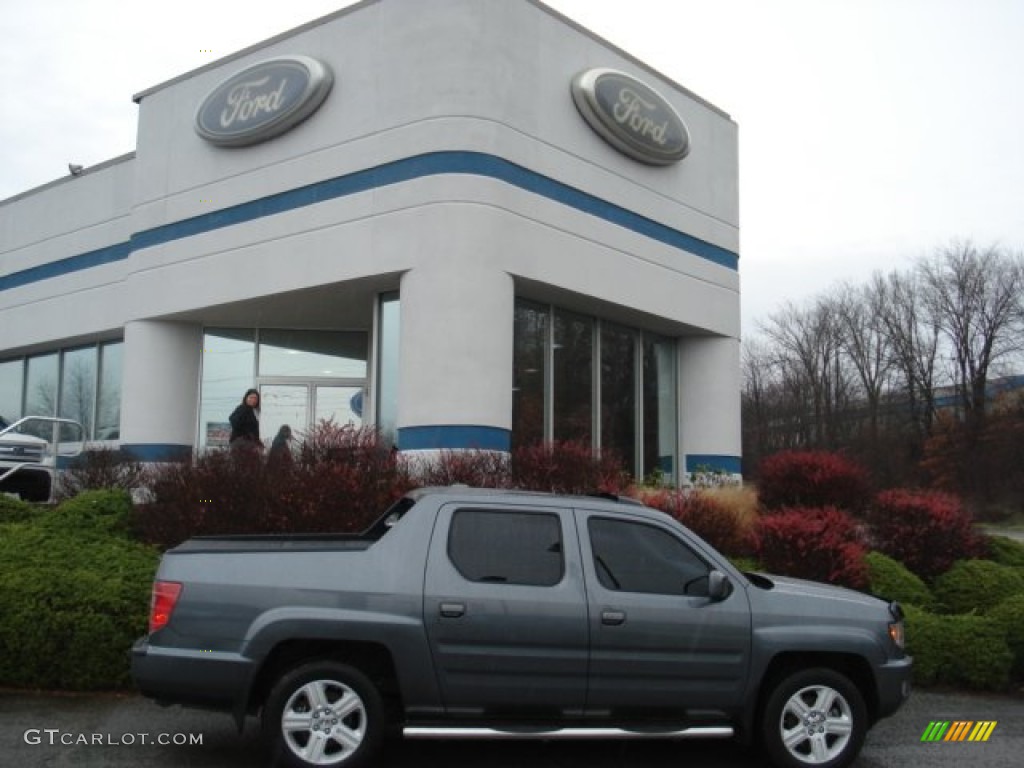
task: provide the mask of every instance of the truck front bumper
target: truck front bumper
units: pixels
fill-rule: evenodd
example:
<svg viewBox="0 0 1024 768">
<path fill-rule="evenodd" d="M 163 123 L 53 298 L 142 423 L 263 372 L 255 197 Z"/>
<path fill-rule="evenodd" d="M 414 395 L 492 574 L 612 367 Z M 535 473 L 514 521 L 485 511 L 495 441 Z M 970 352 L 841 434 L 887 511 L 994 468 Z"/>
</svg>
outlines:
<svg viewBox="0 0 1024 768">
<path fill-rule="evenodd" d="M 878 686 L 878 719 L 884 718 L 896 712 L 909 697 L 911 692 L 911 682 L 913 661 L 911 656 L 891 660 L 878 669 L 876 677 Z"/>
</svg>

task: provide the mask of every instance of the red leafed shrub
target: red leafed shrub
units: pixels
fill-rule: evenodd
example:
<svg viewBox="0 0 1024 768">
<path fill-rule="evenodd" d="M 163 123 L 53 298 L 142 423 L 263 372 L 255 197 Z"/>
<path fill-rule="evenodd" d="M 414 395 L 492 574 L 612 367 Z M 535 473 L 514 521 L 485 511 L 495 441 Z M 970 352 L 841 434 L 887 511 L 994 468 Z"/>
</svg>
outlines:
<svg viewBox="0 0 1024 768">
<path fill-rule="evenodd" d="M 152 472 L 149 483 L 154 501 L 136 509 L 132 523 L 140 539 L 167 548 L 192 536 L 224 534 L 331 532 L 357 531 L 366 527 L 407 491 L 417 486 L 462 483 L 479 487 L 510 487 L 568 493 L 621 492 L 629 480 L 617 459 L 607 454 L 596 458 L 589 445 L 570 442 L 519 448 L 511 456 L 487 451 L 449 451 L 425 464 L 407 460 L 385 445 L 376 430 L 324 421 L 308 432 L 294 454 L 266 459 L 260 451 L 213 451 L 189 463 L 162 465 Z"/>
<path fill-rule="evenodd" d="M 956 560 L 985 556 L 984 540 L 975 533 L 972 517 L 958 497 L 944 493 L 896 489 L 879 493 L 866 518 L 871 528 L 874 548 L 899 561 L 921 578 L 930 581 L 951 568 Z"/>
<path fill-rule="evenodd" d="M 853 514 L 861 513 L 871 499 L 867 471 L 857 463 L 839 454 L 822 451 L 784 451 L 768 457 L 761 462 L 758 474 L 758 489 L 760 502 L 765 509 L 772 511 L 789 507 L 835 507 Z"/>
<path fill-rule="evenodd" d="M 310 532 L 353 531 L 366 527 L 416 484 L 398 453 L 385 444 L 377 430 L 371 427 L 357 427 L 350 424 L 340 425 L 329 420 L 320 422 L 305 434 L 294 467 L 301 493 L 296 498 L 302 517 L 300 530 Z"/>
<path fill-rule="evenodd" d="M 266 459 L 259 451 L 236 451 L 210 452 L 190 463 L 162 465 L 151 472 L 150 486 L 154 501 L 135 509 L 133 524 L 140 539 L 166 548 L 195 535 L 356 531 L 366 527 L 413 485 L 402 463 L 372 429 L 337 425 L 327 420 L 312 428 L 294 459 Z"/>
<path fill-rule="evenodd" d="M 511 485 L 517 488 L 558 493 L 581 494 L 600 492 L 619 493 L 628 486 L 629 480 L 618 457 L 607 451 L 597 457 L 589 443 L 574 441 L 566 441 L 520 447 L 514 450 L 511 457 Z"/>
<path fill-rule="evenodd" d="M 731 557 L 743 557 L 752 554 L 752 533 L 742 513 L 719 500 L 712 493 L 697 491 L 661 490 L 641 494 L 640 499 L 648 506 L 663 511 L 689 528 L 721 552 Z"/>
<path fill-rule="evenodd" d="M 819 508 L 789 508 L 759 519 L 755 531 L 755 555 L 767 572 L 831 583 L 859 589 L 866 587 L 868 582 L 868 571 L 864 560 L 867 550 L 856 522 L 847 514 L 833 507 Z"/>
</svg>

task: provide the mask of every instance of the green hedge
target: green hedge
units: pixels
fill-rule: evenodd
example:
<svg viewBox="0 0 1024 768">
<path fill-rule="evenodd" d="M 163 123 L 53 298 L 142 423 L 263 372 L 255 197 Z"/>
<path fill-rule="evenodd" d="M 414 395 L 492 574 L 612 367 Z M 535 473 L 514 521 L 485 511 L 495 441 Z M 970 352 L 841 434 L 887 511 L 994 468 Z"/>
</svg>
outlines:
<svg viewBox="0 0 1024 768">
<path fill-rule="evenodd" d="M 986 615 L 1000 625 L 1006 634 L 1006 639 L 1008 646 L 1014 657 L 1012 673 L 1016 680 L 1024 678 L 1024 594 L 1018 594 L 1003 601 L 989 611 Z"/>
<path fill-rule="evenodd" d="M 989 559 L 997 563 L 1011 567 L 1024 568 L 1024 542 L 1004 536 L 989 536 L 987 542 L 989 550 Z"/>
<path fill-rule="evenodd" d="M 930 611 L 934 606 L 934 597 L 924 581 L 900 563 L 881 552 L 870 552 L 864 557 L 868 570 L 869 588 L 872 593 L 889 600 L 896 600 L 905 605 L 914 605 Z"/>
<path fill-rule="evenodd" d="M 956 562 L 951 569 L 937 578 L 934 585 L 934 593 L 939 603 L 950 613 L 984 612 L 1010 597 L 1024 592 L 1024 571 L 987 560 L 965 560 Z"/>
<path fill-rule="evenodd" d="M 0 493 L 0 523 L 16 522 L 28 520 L 34 517 L 38 514 L 38 509 L 33 505 L 22 501 L 6 494 Z"/>
<path fill-rule="evenodd" d="M 118 689 L 130 686 L 128 651 L 136 638 L 146 632 L 151 581 L 159 558 L 155 549 L 130 540 L 124 532 L 131 501 L 124 492 L 87 492 L 55 508 L 45 509 L 23 521 L 0 524 L 0 686 L 79 690 Z"/>
<path fill-rule="evenodd" d="M 1008 685 L 1014 657 L 1008 646 L 1004 627 L 995 619 L 978 615 L 938 615 L 929 613 L 913 606 L 906 606 L 907 651 L 914 657 L 914 681 L 922 685 L 940 684 L 982 690 L 1002 690 Z"/>
</svg>

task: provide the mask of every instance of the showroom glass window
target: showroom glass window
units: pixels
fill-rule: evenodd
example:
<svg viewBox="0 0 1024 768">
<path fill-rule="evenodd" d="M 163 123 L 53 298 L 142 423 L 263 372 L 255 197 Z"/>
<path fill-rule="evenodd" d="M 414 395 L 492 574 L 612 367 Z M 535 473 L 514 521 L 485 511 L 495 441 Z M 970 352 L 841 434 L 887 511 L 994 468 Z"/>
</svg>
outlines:
<svg viewBox="0 0 1024 768">
<path fill-rule="evenodd" d="M 22 416 L 22 392 L 24 376 L 24 365 L 21 359 L 0 362 L 0 417 L 4 418 L 7 422 L 12 423 Z"/>
<path fill-rule="evenodd" d="M 592 440 L 593 396 L 594 319 L 562 310 L 554 310 L 553 367 L 552 397 L 553 403 L 553 438 L 558 441 L 573 440 L 590 444 Z"/>
<path fill-rule="evenodd" d="M 658 476 L 672 480 L 675 467 L 677 410 L 676 347 L 674 340 L 645 333 L 643 340 L 643 400 L 642 404 L 643 422 L 643 477 Z"/>
<path fill-rule="evenodd" d="M 632 475 L 668 484 L 676 482 L 677 430 L 677 349 L 676 340 L 552 306 L 518 298 L 515 305 L 513 376 L 512 449 L 547 441 L 578 440 L 589 444 L 596 450 L 612 452 Z"/>
<path fill-rule="evenodd" d="M 339 378 L 365 378 L 367 367 L 367 334 L 363 332 L 350 332 L 261 329 L 259 333 L 259 354 L 258 373 L 260 377 Z"/>
<path fill-rule="evenodd" d="M 272 417 L 281 415 L 269 405 L 274 402 L 292 405 L 301 418 L 297 422 L 290 416 L 287 421 L 296 434 L 308 429 L 310 419 L 333 417 L 336 412 L 352 407 L 353 395 L 360 392 L 356 406 L 362 407 L 362 387 L 366 377 L 368 361 L 368 334 L 363 331 L 340 331 L 209 328 L 204 333 L 198 449 L 227 447 L 230 431 L 229 417 L 248 388 L 259 387 L 267 395 L 261 415 L 261 436 L 268 444 L 279 426 Z M 335 385 L 340 383 L 352 384 L 344 391 Z"/>
<path fill-rule="evenodd" d="M 59 417 L 75 421 L 82 425 L 86 437 L 91 436 L 93 432 L 94 410 L 96 402 L 98 363 L 98 349 L 94 346 L 65 350 L 63 354 L 61 378 Z M 62 433 L 62 440 L 79 440 L 80 434 L 77 430 L 65 429 Z"/>
<path fill-rule="evenodd" d="M 236 406 L 241 403 L 244 392 L 255 385 L 255 331 L 251 329 L 209 329 L 205 334 L 203 347 L 199 442 L 201 450 L 209 444 L 226 446 L 230 431 L 229 416 Z"/>
<path fill-rule="evenodd" d="M 95 428 L 93 438 L 99 440 L 119 440 L 120 434 L 121 386 L 123 366 L 123 342 L 101 344 L 100 351 L 99 395 L 98 397 Z"/>
<path fill-rule="evenodd" d="M 512 445 L 513 449 L 542 442 L 546 434 L 545 398 L 549 341 L 548 336 L 550 309 L 546 306 L 518 299 L 515 304 L 513 367 L 513 418 Z"/>
<path fill-rule="evenodd" d="M 122 341 L 115 341 L 55 351 L 33 356 L 0 362 L 0 415 L 12 423 L 22 416 L 57 416 L 79 422 L 83 428 L 65 427 L 60 434 L 61 440 L 76 441 L 82 438 L 94 440 L 113 440 L 119 437 Z M 48 440 L 53 438 L 52 426 L 31 421 L 24 430 Z"/>
<path fill-rule="evenodd" d="M 27 361 L 27 371 L 26 375 L 24 416 L 57 416 L 57 399 L 59 388 L 59 354 L 54 353 L 29 357 Z M 46 426 L 32 423 L 25 431 L 47 439 L 50 431 Z"/>
<path fill-rule="evenodd" d="M 380 295 L 379 303 L 378 336 L 377 402 L 377 426 L 383 438 L 393 446 L 397 441 L 397 421 L 401 307 L 399 293 L 393 292 Z"/>
<path fill-rule="evenodd" d="M 635 350 L 635 332 L 609 324 L 604 324 L 601 333 L 601 370 L 600 391 L 601 446 L 614 452 L 627 468 L 635 469 L 637 412 Z"/>
</svg>

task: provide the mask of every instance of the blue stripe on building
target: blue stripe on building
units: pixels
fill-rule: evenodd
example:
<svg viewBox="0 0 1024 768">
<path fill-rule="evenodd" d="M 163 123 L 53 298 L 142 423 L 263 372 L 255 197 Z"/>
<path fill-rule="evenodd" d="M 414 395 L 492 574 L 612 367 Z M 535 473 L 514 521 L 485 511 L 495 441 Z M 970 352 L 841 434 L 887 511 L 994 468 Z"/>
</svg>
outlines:
<svg viewBox="0 0 1024 768">
<path fill-rule="evenodd" d="M 89 268 L 127 259 L 135 251 L 358 193 L 429 176 L 451 174 L 466 174 L 496 179 L 617 225 L 641 235 L 733 270 L 738 269 L 738 254 L 691 236 L 612 203 L 494 155 L 467 151 L 446 151 L 414 156 L 179 221 L 133 234 L 129 242 L 116 244 L 0 277 L 0 292 Z"/>
<path fill-rule="evenodd" d="M 476 449 L 508 452 L 511 448 L 511 431 L 501 428 L 478 425 L 431 425 L 427 426 L 403 427 L 398 429 L 397 447 L 402 451 L 417 450 Z"/>
</svg>

